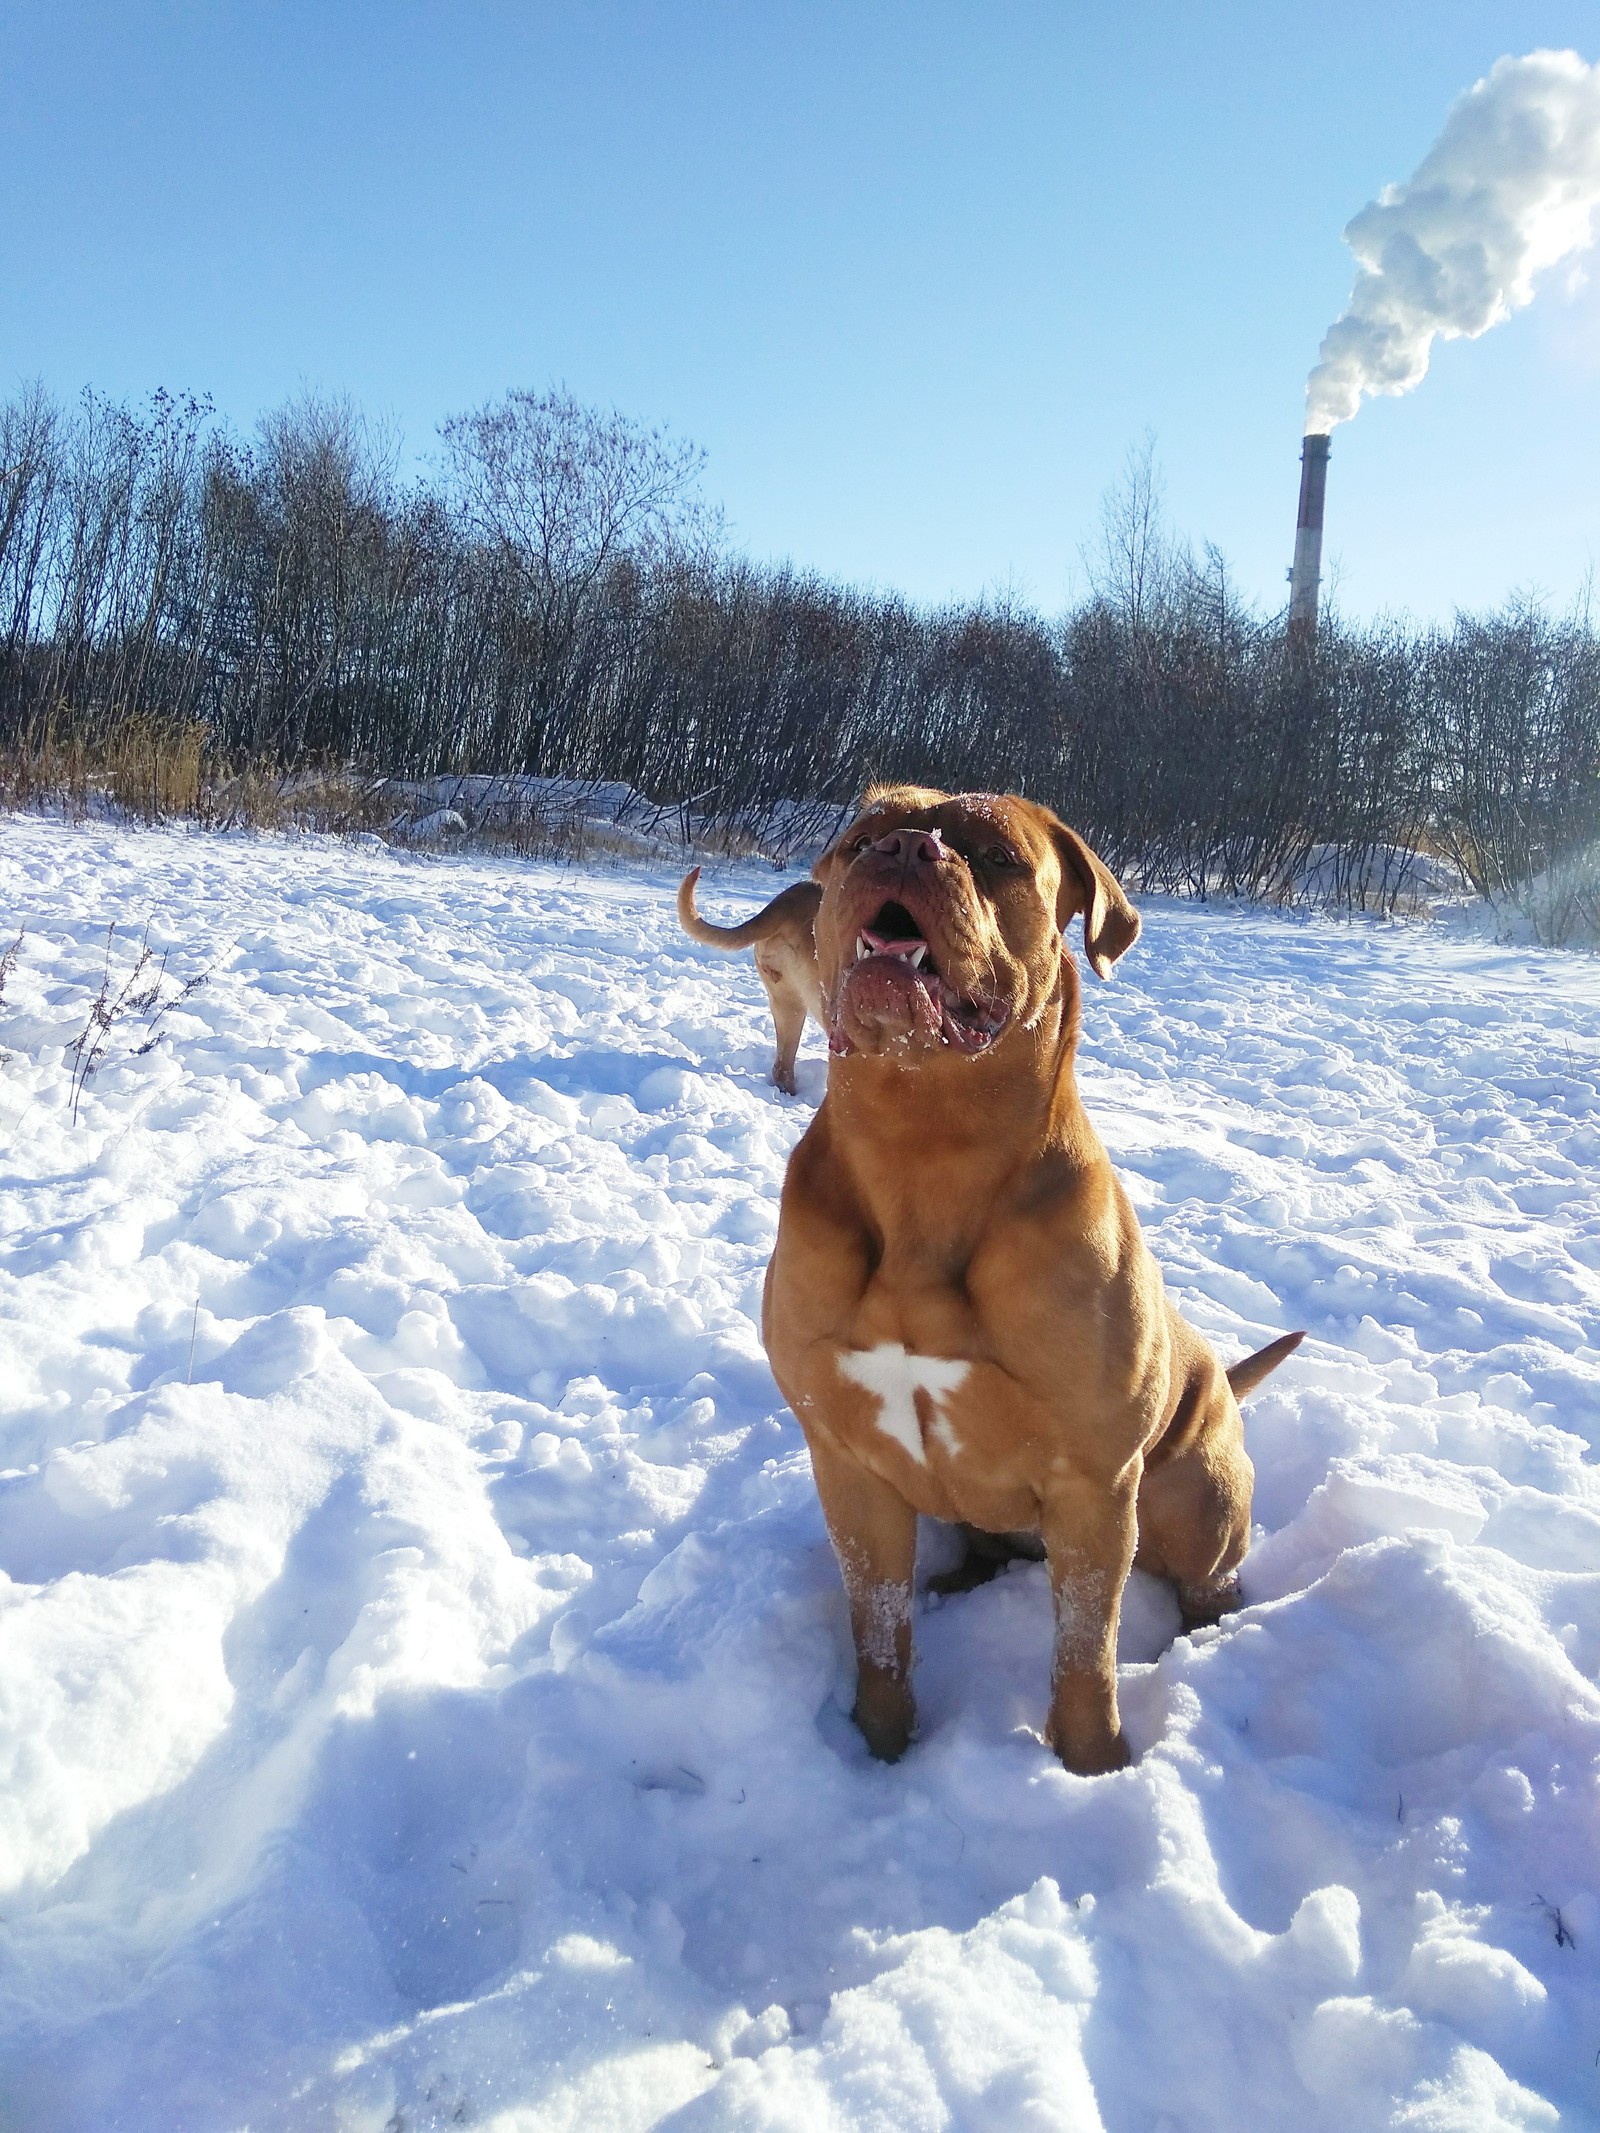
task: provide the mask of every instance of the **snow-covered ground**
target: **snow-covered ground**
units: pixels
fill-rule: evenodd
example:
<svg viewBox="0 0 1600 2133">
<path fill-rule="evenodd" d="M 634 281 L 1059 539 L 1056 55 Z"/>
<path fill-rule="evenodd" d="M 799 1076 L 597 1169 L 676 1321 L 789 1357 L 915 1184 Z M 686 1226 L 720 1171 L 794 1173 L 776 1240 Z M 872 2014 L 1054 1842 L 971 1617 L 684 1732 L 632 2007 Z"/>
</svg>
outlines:
<svg viewBox="0 0 1600 2133">
<path fill-rule="evenodd" d="M 1021 2128 L 1186 2133 L 1600 2126 L 1600 970 L 1592 960 L 1442 941 L 1426 932 L 1157 905 L 1112 985 L 1087 987 L 1084 1089 L 1181 1303 L 1229 1357 L 1294 1324 L 1312 1337 L 1247 1410 L 1260 1483 L 1245 1612 L 1178 1643 L 1164 1592 L 1136 1578 L 1126 1610 L 1124 1708 L 1138 1763 L 1109 1778 L 1069 1777 L 1042 1748 L 1049 1595 L 1035 1565 L 919 1613 L 922 1737 L 899 1767 L 873 1765 L 846 1719 L 851 1670 L 840 1595 L 798 1434 L 766 1372 L 755 1317 L 783 1165 L 825 1074 L 812 1032 L 794 1102 L 766 1084 L 772 1044 L 754 971 L 680 936 L 664 876 L 426 860 L 330 845 L 85 830 L 0 823 L 0 927 L 27 932 L 0 1006 L 0 1468 L 0 2124 L 34 2133 L 266 2129 Z M 125 973 L 147 918 L 174 980 L 212 975 L 157 1025 L 118 1020 L 72 1122 L 71 1056 L 107 959 Z M 716 914 L 771 890 L 752 872 L 707 885 Z"/>
</svg>

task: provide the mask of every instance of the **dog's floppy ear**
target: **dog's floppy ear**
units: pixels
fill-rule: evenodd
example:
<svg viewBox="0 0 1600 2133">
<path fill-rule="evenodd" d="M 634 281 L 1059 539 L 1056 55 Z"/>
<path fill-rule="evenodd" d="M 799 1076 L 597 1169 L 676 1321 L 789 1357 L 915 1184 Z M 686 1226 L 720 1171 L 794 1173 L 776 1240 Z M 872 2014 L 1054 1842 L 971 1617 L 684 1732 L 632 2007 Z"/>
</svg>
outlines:
<svg viewBox="0 0 1600 2133">
<path fill-rule="evenodd" d="M 1140 918 L 1116 878 L 1082 838 L 1052 816 L 1051 833 L 1063 869 L 1057 904 L 1058 925 L 1064 933 L 1073 916 L 1082 913 L 1085 949 L 1091 966 L 1099 978 L 1109 978 L 1112 964 L 1135 942 L 1140 930 Z"/>
</svg>

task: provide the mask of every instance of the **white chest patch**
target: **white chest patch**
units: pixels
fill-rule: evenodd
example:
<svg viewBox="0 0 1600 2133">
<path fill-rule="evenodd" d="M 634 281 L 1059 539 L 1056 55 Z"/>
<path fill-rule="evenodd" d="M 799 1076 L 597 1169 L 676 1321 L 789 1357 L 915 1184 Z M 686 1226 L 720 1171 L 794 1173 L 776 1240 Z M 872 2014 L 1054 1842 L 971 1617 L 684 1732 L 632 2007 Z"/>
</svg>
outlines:
<svg viewBox="0 0 1600 2133">
<path fill-rule="evenodd" d="M 911 1354 L 901 1344 L 888 1342 L 866 1351 L 841 1352 L 837 1358 L 840 1373 L 879 1399 L 877 1426 L 920 1462 L 926 1464 L 926 1450 L 915 1395 L 919 1390 L 926 1395 L 934 1412 L 930 1430 L 949 1454 L 960 1452 L 960 1441 L 943 1410 L 943 1403 L 966 1381 L 971 1365 L 967 1362 Z"/>
</svg>

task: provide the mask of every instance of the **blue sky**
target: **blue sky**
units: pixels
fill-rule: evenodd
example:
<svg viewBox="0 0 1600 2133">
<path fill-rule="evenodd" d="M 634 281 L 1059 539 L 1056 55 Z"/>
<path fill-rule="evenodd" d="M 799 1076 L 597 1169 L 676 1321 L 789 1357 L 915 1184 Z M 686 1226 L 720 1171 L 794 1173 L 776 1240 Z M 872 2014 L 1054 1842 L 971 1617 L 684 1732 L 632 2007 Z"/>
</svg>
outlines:
<svg viewBox="0 0 1600 2133">
<path fill-rule="evenodd" d="M 1600 8 L 1567 0 L 1068 4 L 751 0 L 589 0 L 564 6 L 361 0 L 0 2 L 0 378 L 138 396 L 157 386 L 206 390 L 240 426 L 302 388 L 343 392 L 396 424 L 415 458 L 433 452 L 438 421 L 512 386 L 552 383 L 696 438 L 709 451 L 706 484 L 745 550 L 935 601 L 1004 587 L 1055 610 L 1083 583 L 1080 549 L 1130 445 L 1153 431 L 1175 524 L 1223 549 L 1245 593 L 1276 604 L 1291 544 L 1304 377 L 1352 279 L 1341 226 L 1383 183 L 1409 174 L 1458 94 L 1504 52 L 1563 44 L 1600 58 Z M 1445 615 L 1528 587 L 1566 601 L 1600 553 L 1600 258 L 1580 289 L 1556 277 L 1533 307 L 1478 342 L 1445 346 L 1414 396 L 1371 405 L 1334 439 L 1327 542 L 1345 607 Z"/>
</svg>

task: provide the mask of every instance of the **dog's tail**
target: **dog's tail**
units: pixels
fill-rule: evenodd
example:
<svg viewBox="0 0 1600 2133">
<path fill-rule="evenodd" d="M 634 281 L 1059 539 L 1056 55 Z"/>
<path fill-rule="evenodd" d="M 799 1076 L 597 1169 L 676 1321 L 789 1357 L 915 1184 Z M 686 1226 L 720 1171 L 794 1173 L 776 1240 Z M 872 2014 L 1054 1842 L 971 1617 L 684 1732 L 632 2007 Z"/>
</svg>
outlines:
<svg viewBox="0 0 1600 2133">
<path fill-rule="evenodd" d="M 682 930 L 699 943 L 729 951 L 745 948 L 790 924 L 811 922 L 823 894 L 820 885 L 809 880 L 789 885 L 749 920 L 734 926 L 720 926 L 704 920 L 697 911 L 694 890 L 701 870 L 697 866 L 686 875 L 677 893 L 677 911 Z"/>
<path fill-rule="evenodd" d="M 1305 1336 L 1303 1329 L 1283 1336 L 1231 1366 L 1226 1373 L 1235 1398 L 1242 1399 L 1257 1386 L 1300 1345 Z"/>
</svg>

